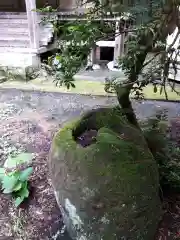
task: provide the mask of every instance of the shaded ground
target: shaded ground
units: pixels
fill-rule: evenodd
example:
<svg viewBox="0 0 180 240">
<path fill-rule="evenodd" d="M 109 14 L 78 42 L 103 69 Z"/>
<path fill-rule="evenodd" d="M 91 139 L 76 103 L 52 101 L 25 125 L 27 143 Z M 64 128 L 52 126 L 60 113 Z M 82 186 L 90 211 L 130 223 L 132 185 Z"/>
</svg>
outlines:
<svg viewBox="0 0 180 240">
<path fill-rule="evenodd" d="M 56 204 L 52 189 L 50 184 L 46 162 L 51 140 L 54 134 L 61 125 L 68 120 L 78 116 L 82 112 L 90 108 L 105 105 L 111 105 L 116 103 L 115 98 L 99 97 L 91 97 L 76 95 L 71 95 L 56 93 L 25 92 L 17 90 L 0 90 L 0 117 L 1 121 L 0 134 L 0 164 L 2 165 L 7 155 L 12 152 L 25 151 L 36 153 L 36 157 L 33 162 L 34 172 L 31 181 L 32 193 L 27 205 L 26 203 L 20 211 L 14 208 L 10 198 L 0 193 L 0 239 L 27 240 L 43 240 L 50 239 L 69 240 L 68 236 L 56 231 L 62 227 L 61 215 Z M 158 110 L 162 110 L 167 109 L 169 118 L 180 116 L 180 104 L 176 103 L 143 102 L 145 103 L 133 103 L 139 117 L 142 119 L 150 116 Z M 178 231 L 177 225 L 180 220 L 180 212 L 176 220 L 176 227 L 174 233 Z M 168 229 L 174 228 L 173 221 L 168 222 Z M 168 211 L 168 219 L 173 215 Z M 161 240 L 167 238 L 158 238 Z"/>
<path fill-rule="evenodd" d="M 165 197 L 163 206 L 164 214 L 163 220 L 161 221 L 159 229 L 156 240 L 179 240 L 180 238 L 180 195 L 171 195 L 173 196 L 168 196 L 168 198 L 166 198 Z"/>
</svg>

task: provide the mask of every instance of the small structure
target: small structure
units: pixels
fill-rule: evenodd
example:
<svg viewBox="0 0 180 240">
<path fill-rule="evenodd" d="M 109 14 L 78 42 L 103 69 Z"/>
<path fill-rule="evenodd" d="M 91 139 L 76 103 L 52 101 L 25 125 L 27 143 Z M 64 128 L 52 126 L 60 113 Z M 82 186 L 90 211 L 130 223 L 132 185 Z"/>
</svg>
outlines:
<svg viewBox="0 0 180 240">
<path fill-rule="evenodd" d="M 43 15 L 37 12 L 36 9 L 44 7 L 46 4 L 46 0 L 0 0 L 0 29 L 1 33 L 0 38 L 0 67 L 24 68 L 31 67 L 40 67 L 40 54 L 44 53 L 55 48 L 56 46 L 56 41 L 54 41 L 54 32 L 52 24 L 45 24 L 41 22 Z M 113 68 L 117 68 L 117 60 L 124 52 L 124 43 L 125 33 L 120 33 L 120 24 L 123 17 L 106 18 L 105 21 L 112 21 L 116 23 L 114 38 L 113 40 L 102 41 L 96 42 L 96 48 L 92 50 L 88 60 L 92 65 L 96 64 L 96 68 L 98 63 L 105 61 L 106 64 L 112 61 L 113 63 Z M 74 12 L 72 15 L 72 13 L 77 4 L 76 0 L 49 0 L 47 4 L 59 10 L 57 12 L 59 19 L 62 19 L 68 21 L 72 16 L 76 17 Z M 78 9 L 78 11 L 83 13 L 86 8 L 90 7 L 89 5 L 85 5 L 82 9 Z M 65 13 L 61 13 L 64 9 Z"/>
<path fill-rule="evenodd" d="M 18 67 L 22 67 L 24 68 L 29 66 L 38 67 L 40 64 L 40 54 L 50 50 L 54 48 L 53 38 L 54 36 L 53 28 L 51 24 L 45 24 L 41 22 L 42 15 L 36 12 L 36 9 L 44 7 L 46 4 L 46 0 L 0 0 L 0 32 L 1 30 L 0 39 L 0 66 Z M 75 0 L 61 0 L 61 5 L 59 0 L 50 0 L 48 4 L 55 8 L 60 6 L 60 10 L 67 9 L 71 9 L 75 6 L 76 2 Z"/>
<path fill-rule="evenodd" d="M 112 18 L 107 19 L 107 20 L 105 18 L 105 21 L 112 21 L 115 23 L 114 35 L 113 39 L 109 40 L 103 40 L 96 42 L 96 46 L 91 51 L 90 55 L 88 59 L 88 65 L 95 65 L 99 64 L 106 63 L 109 70 L 115 71 L 119 71 L 118 64 L 118 59 L 124 55 L 126 51 L 126 49 L 125 45 L 128 35 L 127 31 L 126 31 L 130 26 L 129 15 L 127 14 L 126 16 L 124 15 Z"/>
</svg>

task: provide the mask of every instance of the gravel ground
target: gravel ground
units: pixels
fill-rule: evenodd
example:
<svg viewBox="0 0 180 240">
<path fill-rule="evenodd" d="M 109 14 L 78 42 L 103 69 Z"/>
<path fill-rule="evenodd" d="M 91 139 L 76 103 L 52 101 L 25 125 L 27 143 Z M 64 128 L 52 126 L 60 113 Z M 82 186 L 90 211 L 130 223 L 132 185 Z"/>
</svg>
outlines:
<svg viewBox="0 0 180 240">
<path fill-rule="evenodd" d="M 32 240 L 51 239 L 68 240 L 67 234 L 57 234 L 57 231 L 62 224 L 60 213 L 56 204 L 48 176 L 48 172 L 46 162 L 47 156 L 52 138 L 57 129 L 62 126 L 65 122 L 79 115 L 84 111 L 93 107 L 105 106 L 109 105 L 116 104 L 116 98 L 100 97 L 95 97 L 54 93 L 33 92 L 8 89 L 4 90 L 0 89 L 0 118 L 1 122 L 0 133 L 0 165 L 2 165 L 8 154 L 20 152 L 26 150 L 26 151 L 36 153 L 37 156 L 33 163 L 34 169 L 34 173 L 31 179 L 33 191 L 30 199 L 21 212 L 16 210 L 8 197 L 0 193 L 0 239 L 11 239 L 16 240 L 25 239 Z M 135 102 L 133 104 L 138 116 L 141 119 L 149 117 L 159 110 L 167 111 L 168 117 L 171 118 L 180 116 L 180 103 L 160 102 L 147 101 L 139 103 Z M 19 224 L 19 219 L 21 220 Z"/>
<path fill-rule="evenodd" d="M 28 110 L 34 111 L 40 114 L 44 114 L 47 122 L 52 122 L 60 125 L 72 118 L 78 116 L 82 112 L 93 107 L 105 106 L 115 104 L 117 103 L 115 98 L 111 97 L 101 97 L 78 95 L 72 94 L 50 93 L 30 91 L 24 91 L 13 89 L 6 89 L 4 90 L 0 89 L 0 104 L 8 104 L 12 111 L 9 109 L 6 114 L 13 111 L 24 113 Z M 162 110 L 166 109 L 168 114 L 169 118 L 180 116 L 180 103 L 172 102 L 145 101 L 143 101 L 138 103 L 134 101 L 133 106 L 139 118 L 145 118 L 150 116 L 154 114 L 158 110 Z M 4 118 L 1 114 L 1 120 L 4 120 L 5 116 Z"/>
</svg>

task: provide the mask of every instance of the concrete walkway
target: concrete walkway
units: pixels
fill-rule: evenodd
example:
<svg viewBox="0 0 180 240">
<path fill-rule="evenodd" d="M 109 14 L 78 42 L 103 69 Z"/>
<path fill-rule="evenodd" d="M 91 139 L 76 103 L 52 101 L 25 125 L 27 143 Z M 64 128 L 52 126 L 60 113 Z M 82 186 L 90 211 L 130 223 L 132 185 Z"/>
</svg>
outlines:
<svg viewBox="0 0 180 240">
<path fill-rule="evenodd" d="M 52 93 L 37 91 L 29 91 L 13 89 L 0 89 L 0 104 L 6 103 L 11 104 L 15 104 L 19 109 L 23 109 L 24 112 L 26 109 L 30 109 L 46 116 L 47 119 L 51 119 L 55 125 L 58 126 L 71 119 L 78 116 L 84 111 L 102 106 L 109 106 L 116 105 L 117 101 L 116 97 L 96 96 L 87 96 L 78 94 L 58 93 Z M 133 106 L 137 114 L 138 118 L 148 118 L 153 115 L 160 110 L 166 110 L 169 118 L 180 117 L 180 104 L 173 102 L 151 101 L 144 101 L 138 102 L 133 99 Z"/>
<path fill-rule="evenodd" d="M 75 79 L 80 80 L 82 80 L 97 81 L 104 82 L 105 80 L 105 78 L 109 78 L 118 77 L 124 79 L 125 77 L 124 73 L 119 71 L 111 71 L 107 69 L 99 69 L 101 70 L 97 70 L 89 71 L 82 70 L 77 74 L 75 75 Z"/>
</svg>

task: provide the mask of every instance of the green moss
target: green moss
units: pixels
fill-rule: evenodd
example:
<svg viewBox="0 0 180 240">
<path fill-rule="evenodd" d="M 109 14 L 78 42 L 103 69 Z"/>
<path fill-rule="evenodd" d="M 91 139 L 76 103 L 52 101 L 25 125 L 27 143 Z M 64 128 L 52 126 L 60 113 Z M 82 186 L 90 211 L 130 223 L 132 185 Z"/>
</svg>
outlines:
<svg viewBox="0 0 180 240">
<path fill-rule="evenodd" d="M 52 147 L 52 153 L 57 156 L 51 158 L 50 166 L 52 174 L 58 176 L 57 172 L 59 168 L 63 169 L 64 182 L 58 182 L 58 177 L 53 178 L 55 189 L 60 192 L 60 188 L 66 188 L 66 192 L 64 197 L 71 196 L 77 208 L 80 215 L 85 223 L 84 230 L 88 234 L 90 240 L 95 240 L 101 237 L 105 240 L 114 239 L 120 239 L 119 236 L 132 240 L 152 240 L 154 236 L 160 215 L 160 203 L 158 194 L 159 182 L 157 167 L 141 132 L 128 124 L 119 109 L 111 109 L 107 108 L 90 114 L 83 117 L 69 124 L 58 133 L 54 139 Z M 72 132 L 76 137 L 85 130 L 94 128 L 98 129 L 97 142 L 85 148 L 81 147 L 74 139 Z M 95 193 L 92 197 L 87 197 L 83 191 L 87 187 Z M 100 203 L 104 206 L 102 210 L 94 212 L 93 206 Z M 105 215 L 110 224 L 104 226 L 101 221 Z M 67 180 L 66 175 L 71 176 Z M 64 193 L 61 192 L 61 198 Z"/>
<path fill-rule="evenodd" d="M 177 130 L 176 127 L 177 122 L 176 118 L 174 123 L 173 120 L 170 124 L 168 120 L 165 120 L 166 118 L 162 120 L 161 114 L 159 118 L 156 116 L 148 120 L 142 124 L 142 129 L 150 147 L 154 157 L 158 165 L 161 190 L 165 196 L 169 192 L 179 192 L 180 188 L 180 169 L 179 158 L 180 150 L 176 141 L 176 139 L 172 139 L 172 129 Z"/>
</svg>

